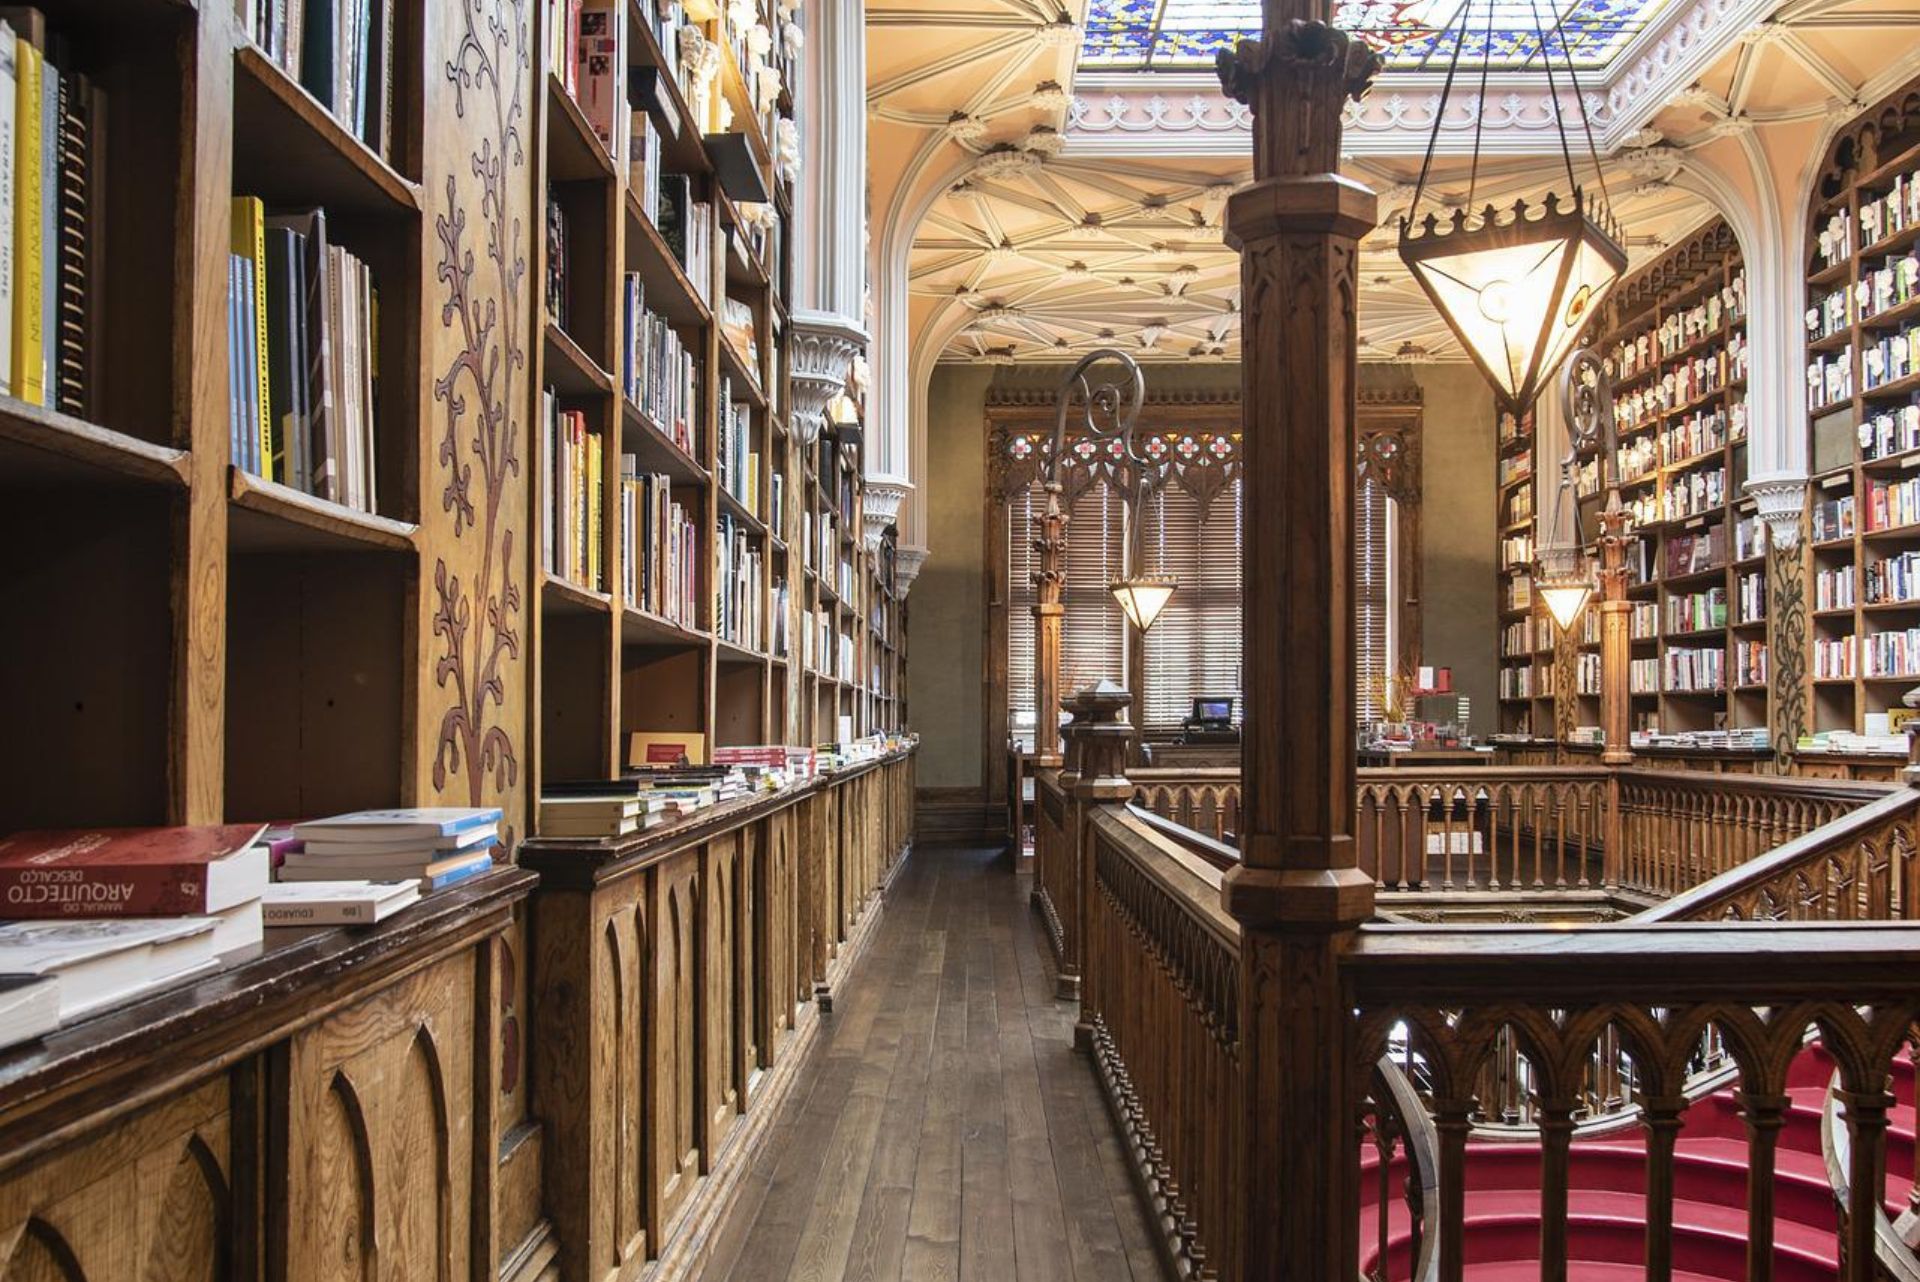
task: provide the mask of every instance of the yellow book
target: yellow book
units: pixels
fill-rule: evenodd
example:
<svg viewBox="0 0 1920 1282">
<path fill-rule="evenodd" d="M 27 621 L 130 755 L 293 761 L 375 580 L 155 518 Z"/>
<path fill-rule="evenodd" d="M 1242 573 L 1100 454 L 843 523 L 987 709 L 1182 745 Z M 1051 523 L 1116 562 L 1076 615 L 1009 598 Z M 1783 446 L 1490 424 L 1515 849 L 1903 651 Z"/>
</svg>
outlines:
<svg viewBox="0 0 1920 1282">
<path fill-rule="evenodd" d="M 45 191 L 43 186 L 42 89 L 43 54 L 23 37 L 17 41 L 16 140 L 14 271 L 12 350 L 13 378 L 11 392 L 16 398 L 39 406 L 47 403 L 44 370 L 44 317 L 43 236 Z"/>
<path fill-rule="evenodd" d="M 587 585 L 594 590 L 602 590 L 601 568 L 602 552 L 602 458 L 602 442 L 598 434 L 588 434 L 587 439 L 587 505 L 589 517 L 589 539 L 587 551 Z"/>
<path fill-rule="evenodd" d="M 258 197 L 240 196 L 231 199 L 230 251 L 248 257 L 253 265 L 253 299 L 255 314 L 255 350 L 258 382 L 257 425 L 261 473 L 264 479 L 287 482 L 285 452 L 274 448 L 270 411 L 267 282 L 264 233 L 265 219 L 263 203 Z"/>
</svg>

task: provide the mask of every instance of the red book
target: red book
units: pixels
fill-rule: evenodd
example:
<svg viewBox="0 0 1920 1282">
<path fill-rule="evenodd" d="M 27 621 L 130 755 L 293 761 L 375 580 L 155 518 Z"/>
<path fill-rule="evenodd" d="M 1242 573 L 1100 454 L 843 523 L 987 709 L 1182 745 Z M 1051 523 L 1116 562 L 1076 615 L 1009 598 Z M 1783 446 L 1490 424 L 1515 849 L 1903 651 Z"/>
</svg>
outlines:
<svg viewBox="0 0 1920 1282">
<path fill-rule="evenodd" d="M 267 848 L 255 844 L 267 826 L 258 824 L 182 827 L 21 831 L 0 839 L 0 918 L 34 918 L 204 915 L 219 912 L 260 897 L 269 879 Z"/>
</svg>

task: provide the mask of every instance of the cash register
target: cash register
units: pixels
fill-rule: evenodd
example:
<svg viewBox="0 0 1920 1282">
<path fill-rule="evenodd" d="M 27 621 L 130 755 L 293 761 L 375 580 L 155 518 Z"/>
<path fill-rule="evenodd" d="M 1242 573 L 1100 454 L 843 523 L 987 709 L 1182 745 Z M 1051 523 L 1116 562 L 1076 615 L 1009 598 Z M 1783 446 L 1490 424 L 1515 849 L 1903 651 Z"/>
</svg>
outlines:
<svg viewBox="0 0 1920 1282">
<path fill-rule="evenodd" d="M 1192 699 L 1190 715 L 1182 721 L 1180 740 L 1183 744 L 1238 743 L 1241 736 L 1233 723 L 1234 696 L 1200 697 Z"/>
</svg>

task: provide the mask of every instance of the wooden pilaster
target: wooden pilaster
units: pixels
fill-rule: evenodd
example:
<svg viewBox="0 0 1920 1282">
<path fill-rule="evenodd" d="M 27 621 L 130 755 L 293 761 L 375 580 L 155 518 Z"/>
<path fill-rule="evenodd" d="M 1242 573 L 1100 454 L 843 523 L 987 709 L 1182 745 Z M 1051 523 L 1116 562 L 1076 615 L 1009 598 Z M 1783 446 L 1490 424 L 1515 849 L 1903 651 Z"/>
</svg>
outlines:
<svg viewBox="0 0 1920 1282">
<path fill-rule="evenodd" d="M 1358 1203 L 1357 1089 L 1346 1048 L 1351 1015 L 1340 989 L 1337 961 L 1373 908 L 1374 882 L 1357 868 L 1352 828 L 1355 778 L 1352 583 L 1357 240 L 1376 223 L 1374 196 L 1338 174 L 1341 108 L 1379 69 L 1376 55 L 1327 24 L 1319 0 L 1265 0 L 1265 37 L 1220 60 L 1224 87 L 1253 110 L 1256 182 L 1229 201 L 1227 238 L 1242 254 L 1243 307 L 1245 744 L 1242 864 L 1227 876 L 1223 903 L 1241 923 L 1241 1057 L 1244 1091 L 1238 1172 L 1247 1279 L 1349 1278 L 1357 1273 L 1357 1218 L 1345 1213 Z M 1286 1189 L 1287 1213 L 1275 1214 L 1272 1191 Z"/>
<path fill-rule="evenodd" d="M 1618 506 L 1617 493 L 1608 510 L 1602 514 L 1601 564 L 1601 717 L 1605 741 L 1602 763 L 1609 766 L 1624 766 L 1632 764 L 1630 716 L 1631 688 L 1631 603 L 1626 599 L 1627 575 L 1624 560 L 1626 512 Z"/>
</svg>

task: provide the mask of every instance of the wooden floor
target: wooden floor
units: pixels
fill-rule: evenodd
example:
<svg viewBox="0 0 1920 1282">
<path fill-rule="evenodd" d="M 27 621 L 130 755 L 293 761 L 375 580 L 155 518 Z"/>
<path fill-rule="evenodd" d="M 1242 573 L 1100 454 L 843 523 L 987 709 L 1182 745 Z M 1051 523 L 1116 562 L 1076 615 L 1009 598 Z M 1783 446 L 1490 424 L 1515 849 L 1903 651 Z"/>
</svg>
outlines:
<svg viewBox="0 0 1920 1282">
<path fill-rule="evenodd" d="M 835 1009 L 721 1231 L 703 1282 L 978 1279 L 982 1282 L 1076 1279 L 1116 1282 L 1164 1279 L 1090 1063 L 1070 1046 L 1075 1006 L 1052 997 L 1053 975 L 1028 899 L 1029 880 L 1012 874 L 997 851 L 928 848 L 916 851 L 894 881 L 873 947 L 834 997 Z"/>
</svg>

